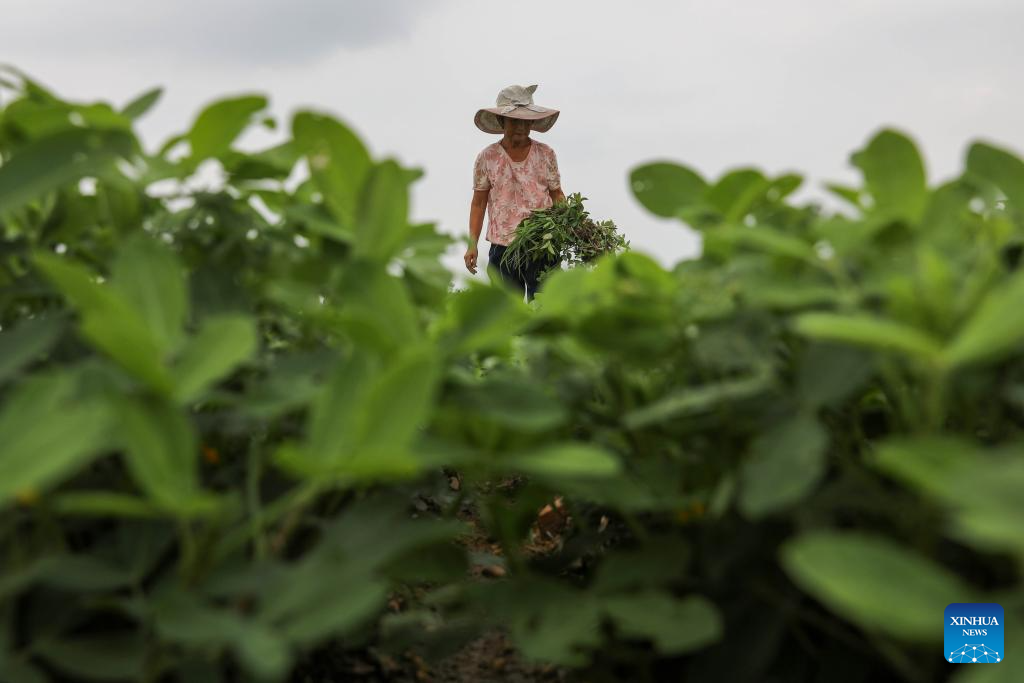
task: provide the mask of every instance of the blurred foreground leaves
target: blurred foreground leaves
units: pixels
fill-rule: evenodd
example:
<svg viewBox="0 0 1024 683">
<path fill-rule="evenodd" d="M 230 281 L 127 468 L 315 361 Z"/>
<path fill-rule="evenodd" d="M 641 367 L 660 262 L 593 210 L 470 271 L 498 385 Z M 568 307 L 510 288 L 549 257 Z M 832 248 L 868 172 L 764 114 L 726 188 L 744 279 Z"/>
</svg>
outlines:
<svg viewBox="0 0 1024 683">
<path fill-rule="evenodd" d="M 555 274 L 530 306 L 499 288 L 475 283 L 453 292 L 439 258 L 452 240 L 429 225 L 409 222 L 409 188 L 421 172 L 375 156 L 348 126 L 324 113 L 298 112 L 274 147 L 244 151 L 238 142 L 250 125 L 269 125 L 264 96 L 247 94 L 211 103 L 184 132 L 150 153 L 131 129 L 161 95 L 150 90 L 125 106 L 66 102 L 22 74 L 12 74 L 0 116 L 0 676 L 12 681 L 69 680 L 282 680 L 326 645 L 344 652 L 419 650 L 424 656 L 450 651 L 475 634 L 501 626 L 526 658 L 587 670 L 591 678 L 745 680 L 942 679 L 950 674 L 936 655 L 946 603 L 973 600 L 1003 603 L 1010 624 L 1022 614 L 1024 361 L 1019 262 L 1024 243 L 1024 163 L 1008 151 L 980 142 L 969 147 L 963 176 L 933 187 L 913 142 L 899 131 L 883 130 L 851 158 L 864 177 L 860 187 L 828 186 L 847 206 L 835 214 L 789 201 L 803 178 L 742 167 L 713 180 L 666 160 L 633 168 L 630 187 L 647 210 L 702 231 L 704 255 L 669 269 L 635 251 Z M 557 496 L 564 525 L 554 542 L 536 527 L 537 512 Z M 1021 678 L 1012 659 L 964 678 Z M 483 582 L 469 570 L 483 561 L 502 570 Z M 211 168 L 220 179 L 211 186 L 195 182 Z"/>
</svg>

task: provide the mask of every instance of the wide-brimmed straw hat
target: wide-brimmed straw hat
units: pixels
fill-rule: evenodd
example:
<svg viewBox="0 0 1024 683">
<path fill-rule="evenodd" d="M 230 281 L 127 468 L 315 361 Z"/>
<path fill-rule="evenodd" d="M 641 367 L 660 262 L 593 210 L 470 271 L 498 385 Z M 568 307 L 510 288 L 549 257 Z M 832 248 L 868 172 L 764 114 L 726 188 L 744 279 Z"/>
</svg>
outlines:
<svg viewBox="0 0 1024 683">
<path fill-rule="evenodd" d="M 497 96 L 496 107 L 479 109 L 474 118 L 475 125 L 484 132 L 502 135 L 504 131 L 497 117 L 502 116 L 530 121 L 532 131 L 545 132 L 553 126 L 559 115 L 559 110 L 542 107 L 533 103 L 533 94 L 538 85 L 523 86 L 513 85 L 501 90 Z"/>
</svg>

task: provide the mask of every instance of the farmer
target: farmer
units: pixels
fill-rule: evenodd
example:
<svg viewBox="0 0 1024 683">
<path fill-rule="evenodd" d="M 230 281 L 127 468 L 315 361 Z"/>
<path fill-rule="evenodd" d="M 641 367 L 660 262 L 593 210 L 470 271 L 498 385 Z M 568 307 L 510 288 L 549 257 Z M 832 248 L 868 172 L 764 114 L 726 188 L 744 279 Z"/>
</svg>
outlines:
<svg viewBox="0 0 1024 683">
<path fill-rule="evenodd" d="M 564 199 L 556 157 L 550 146 L 530 139 L 530 131 L 547 132 L 559 117 L 559 111 L 535 105 L 532 96 L 537 87 L 512 85 L 501 90 L 497 98 L 496 107 L 480 109 L 473 118 L 477 127 L 487 133 L 504 135 L 499 141 L 484 148 L 476 158 L 473 175 L 474 190 L 470 212 L 470 245 L 464 255 L 466 268 L 474 275 L 477 271 L 478 246 L 485 210 L 489 217 L 487 239 L 491 244 L 488 255 L 488 268 L 496 268 L 503 280 L 521 292 L 525 288 L 527 299 L 532 301 L 538 288 L 538 278 L 545 268 L 554 264 L 534 264 L 517 273 L 501 263 L 501 258 L 512 239 L 518 224 L 534 210 L 547 208 Z"/>
</svg>

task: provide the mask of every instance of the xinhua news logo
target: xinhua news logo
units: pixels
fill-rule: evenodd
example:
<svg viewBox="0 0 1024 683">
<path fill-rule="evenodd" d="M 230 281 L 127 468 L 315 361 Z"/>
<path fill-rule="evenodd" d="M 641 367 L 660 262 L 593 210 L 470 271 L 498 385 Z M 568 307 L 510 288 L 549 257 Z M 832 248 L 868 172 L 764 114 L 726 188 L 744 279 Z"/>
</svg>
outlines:
<svg viewBox="0 0 1024 683">
<path fill-rule="evenodd" d="M 993 603 L 952 603 L 945 608 L 944 647 L 946 661 L 952 663 L 1000 663 L 1004 658 L 1004 611 L 1000 605 Z"/>
</svg>

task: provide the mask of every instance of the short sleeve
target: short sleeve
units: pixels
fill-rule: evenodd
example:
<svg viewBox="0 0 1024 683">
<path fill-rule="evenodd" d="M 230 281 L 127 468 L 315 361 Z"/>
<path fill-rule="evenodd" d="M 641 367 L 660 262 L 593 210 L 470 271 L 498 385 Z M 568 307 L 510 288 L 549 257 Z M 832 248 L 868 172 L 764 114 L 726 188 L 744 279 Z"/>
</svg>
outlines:
<svg viewBox="0 0 1024 683">
<path fill-rule="evenodd" d="M 491 186 L 487 170 L 485 158 L 485 152 L 482 151 L 477 157 L 474 164 L 473 177 L 473 190 L 489 190 Z"/>
<path fill-rule="evenodd" d="M 560 175 L 556 156 L 554 150 L 550 148 L 545 171 L 547 187 L 550 191 L 560 189 L 561 185 Z"/>
</svg>

